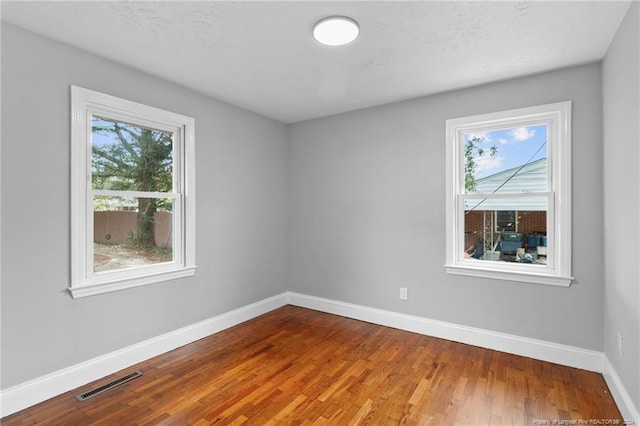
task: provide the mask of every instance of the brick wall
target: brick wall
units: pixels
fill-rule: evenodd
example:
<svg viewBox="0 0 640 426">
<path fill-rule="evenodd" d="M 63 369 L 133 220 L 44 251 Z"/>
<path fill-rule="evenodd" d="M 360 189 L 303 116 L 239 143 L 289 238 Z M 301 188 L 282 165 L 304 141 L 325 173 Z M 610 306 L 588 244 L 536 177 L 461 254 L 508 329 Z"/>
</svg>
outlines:
<svg viewBox="0 0 640 426">
<path fill-rule="evenodd" d="M 475 210 L 468 212 L 465 216 L 465 248 L 468 248 L 476 243 L 479 238 L 483 236 L 483 223 L 487 226 L 486 238 L 490 241 L 490 231 L 495 230 L 494 221 L 495 216 L 493 211 L 481 211 Z M 526 235 L 538 232 L 542 232 L 546 233 L 546 211 L 518 211 L 518 223 L 517 232 L 522 233 L 526 241 Z M 495 242 L 500 234 L 494 232 L 494 240 Z"/>
</svg>

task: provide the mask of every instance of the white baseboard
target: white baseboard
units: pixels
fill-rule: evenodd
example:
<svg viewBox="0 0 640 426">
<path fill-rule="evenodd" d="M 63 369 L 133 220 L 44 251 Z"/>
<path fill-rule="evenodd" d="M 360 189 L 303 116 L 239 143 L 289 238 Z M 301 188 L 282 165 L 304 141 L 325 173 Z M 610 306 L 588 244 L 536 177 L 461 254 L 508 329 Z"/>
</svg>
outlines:
<svg viewBox="0 0 640 426">
<path fill-rule="evenodd" d="M 63 393 L 81 386 L 133 365 L 228 328 L 263 314 L 287 304 L 287 294 L 283 293 L 234 310 L 133 345 L 78 364 L 0 391 L 0 418 L 4 417 Z"/>
<path fill-rule="evenodd" d="M 509 353 L 601 373 L 603 372 L 603 354 L 600 352 L 549 342 L 455 324 L 353 304 L 290 292 L 288 295 L 289 303 L 295 305 L 400 329 Z"/>
<path fill-rule="evenodd" d="M 286 295 L 290 304 L 329 313 L 422 334 L 523 356 L 596 372 L 603 375 L 620 410 L 625 420 L 633 420 L 636 424 L 640 424 L 640 415 L 631 398 L 613 367 L 603 353 L 570 346 L 450 323 L 338 301 L 290 292 Z"/>
<path fill-rule="evenodd" d="M 282 306 L 289 304 L 422 334 L 524 356 L 596 372 L 603 374 L 615 400 L 625 419 L 635 420 L 640 425 L 639 413 L 617 374 L 603 353 L 559 344 L 445 322 L 333 300 L 291 292 L 286 292 L 131 346 L 0 391 L 0 418 L 6 416 L 133 365 L 256 317 Z"/>
<path fill-rule="evenodd" d="M 620 410 L 624 420 L 633 421 L 633 423 L 629 422 L 627 423 L 630 424 L 640 425 L 640 411 L 639 407 L 635 405 L 631 397 L 627 391 L 622 381 L 606 355 L 604 357 L 604 370 L 603 375 L 612 394 Z"/>
</svg>

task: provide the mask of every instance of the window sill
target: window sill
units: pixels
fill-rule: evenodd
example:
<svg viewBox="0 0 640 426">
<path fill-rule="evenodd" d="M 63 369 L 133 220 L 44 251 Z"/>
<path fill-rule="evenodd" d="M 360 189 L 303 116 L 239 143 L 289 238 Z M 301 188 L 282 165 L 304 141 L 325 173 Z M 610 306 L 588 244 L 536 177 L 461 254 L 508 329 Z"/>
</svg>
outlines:
<svg viewBox="0 0 640 426">
<path fill-rule="evenodd" d="M 469 265 L 445 265 L 445 269 L 448 274 L 503 280 L 531 283 L 564 287 L 569 287 L 574 278 L 569 276 L 564 276 L 540 272 L 536 272 L 519 270 L 504 270 L 481 266 Z"/>
<path fill-rule="evenodd" d="M 190 267 L 184 267 L 177 269 L 149 274 L 142 276 L 130 277 L 97 284 L 87 284 L 67 288 L 73 299 L 84 297 L 122 290 L 135 287 L 192 276 L 194 275 L 197 268 L 195 265 Z"/>
</svg>

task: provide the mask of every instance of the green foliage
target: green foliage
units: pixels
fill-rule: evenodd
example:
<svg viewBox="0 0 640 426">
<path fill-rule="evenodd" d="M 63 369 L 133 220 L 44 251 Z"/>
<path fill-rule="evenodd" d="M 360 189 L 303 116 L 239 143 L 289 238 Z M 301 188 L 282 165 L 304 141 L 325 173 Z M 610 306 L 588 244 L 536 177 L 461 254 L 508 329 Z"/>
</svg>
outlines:
<svg viewBox="0 0 640 426">
<path fill-rule="evenodd" d="M 472 193 L 476 191 L 477 186 L 475 176 L 477 165 L 476 159 L 485 155 L 487 155 L 487 151 L 479 145 L 485 142 L 485 138 L 480 136 L 474 136 L 465 142 L 465 161 L 464 165 L 465 181 L 465 192 Z M 488 149 L 488 154 L 491 158 L 496 155 L 498 151 L 497 146 L 493 145 Z"/>
<path fill-rule="evenodd" d="M 92 189 L 103 189 L 127 191 L 162 192 L 171 192 L 173 183 L 173 137 L 171 133 L 146 128 L 122 122 L 115 121 L 94 116 L 92 120 Z M 170 200 L 151 198 L 137 198 L 138 218 L 134 242 L 146 246 L 154 246 L 153 220 L 155 212 L 160 209 L 171 210 L 172 204 Z M 129 204 L 134 200 L 122 198 L 118 203 Z M 106 201 L 102 198 L 96 207 L 103 208 Z"/>
<path fill-rule="evenodd" d="M 111 121 L 94 116 L 93 121 L 92 166 L 92 183 L 94 189 L 104 189 L 165 192 L 172 190 L 172 156 L 173 142 L 171 133 L 148 129 L 126 123 Z"/>
</svg>

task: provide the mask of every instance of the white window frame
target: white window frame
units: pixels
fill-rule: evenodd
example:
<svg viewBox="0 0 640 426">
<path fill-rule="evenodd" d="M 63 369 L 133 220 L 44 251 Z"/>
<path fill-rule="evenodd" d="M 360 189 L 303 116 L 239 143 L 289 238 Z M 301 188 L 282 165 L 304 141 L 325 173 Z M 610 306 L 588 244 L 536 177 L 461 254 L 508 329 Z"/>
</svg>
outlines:
<svg viewBox="0 0 640 426">
<path fill-rule="evenodd" d="M 446 272 L 451 274 L 569 287 L 573 279 L 571 273 L 571 101 L 550 104 L 446 120 Z M 463 136 L 468 133 L 481 133 L 500 129 L 529 126 L 536 124 L 546 124 L 548 131 L 548 192 L 509 194 L 464 194 L 464 157 Z M 547 206 L 547 265 L 529 264 L 464 258 L 464 198 L 506 198 L 507 197 L 546 196 L 548 200 Z"/>
<path fill-rule="evenodd" d="M 95 295 L 194 275 L 196 269 L 195 256 L 195 122 L 193 118 L 79 87 L 71 85 L 71 284 L 68 290 L 73 298 Z M 153 193 L 156 197 L 173 198 L 173 261 L 131 268 L 93 273 L 93 195 L 111 195 L 106 192 L 92 189 L 91 169 L 92 159 L 91 145 L 92 129 L 92 115 L 174 133 L 174 190 L 170 193 Z M 120 195 L 137 197 L 150 194 L 130 191 Z"/>
</svg>

